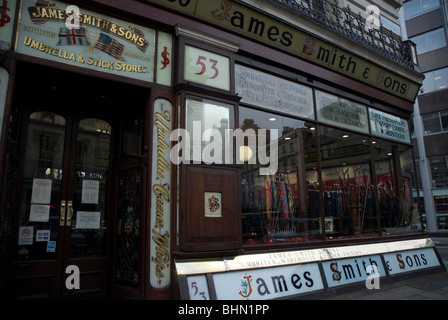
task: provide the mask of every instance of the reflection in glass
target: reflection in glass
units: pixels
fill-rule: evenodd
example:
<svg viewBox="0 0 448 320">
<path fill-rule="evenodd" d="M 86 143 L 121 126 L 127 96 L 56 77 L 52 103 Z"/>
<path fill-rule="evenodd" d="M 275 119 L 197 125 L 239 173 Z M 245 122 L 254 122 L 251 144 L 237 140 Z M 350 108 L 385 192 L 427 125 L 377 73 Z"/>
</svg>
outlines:
<svg viewBox="0 0 448 320">
<path fill-rule="evenodd" d="M 225 151 L 224 147 L 226 139 L 226 130 L 234 129 L 234 113 L 232 105 L 195 97 L 189 97 L 186 101 L 186 128 L 190 138 L 190 160 L 197 162 L 205 161 L 202 158 L 204 148 L 210 144 L 214 146 L 219 145 L 223 149 L 212 148 L 211 154 L 206 154 L 217 164 L 221 164 L 225 163 Z M 221 151 L 220 155 L 215 152 Z M 217 137 L 221 141 L 216 141 Z"/>
<path fill-rule="evenodd" d="M 323 192 L 325 216 L 325 226 L 326 234 L 329 239 L 336 237 L 362 235 L 374 236 L 377 229 L 376 204 L 374 194 L 374 188 L 371 177 L 370 156 L 370 149 L 368 137 L 336 129 L 320 126 L 320 139 Z"/>
<path fill-rule="evenodd" d="M 421 223 L 417 203 L 412 194 L 417 194 L 416 189 L 415 172 L 412 159 L 412 151 L 411 147 L 387 141 L 377 140 L 374 146 L 374 152 L 377 181 L 377 190 L 378 194 L 381 226 L 381 230 L 387 234 L 391 234 L 414 231 L 421 229 Z"/>
<path fill-rule="evenodd" d="M 75 177 L 73 206 L 74 214 L 72 220 L 71 247 L 71 257 L 84 258 L 100 257 L 105 255 L 105 237 L 107 218 L 107 188 L 109 180 L 111 130 L 111 126 L 104 120 L 90 118 L 80 121 L 77 140 L 75 164 Z"/>
<path fill-rule="evenodd" d="M 58 252 L 47 249 L 48 241 L 57 241 L 59 233 L 59 215 L 61 199 L 62 175 L 66 122 L 64 118 L 56 113 L 45 112 L 36 112 L 30 115 L 26 140 L 25 159 L 22 182 L 21 201 L 19 217 L 19 228 L 18 253 L 18 259 L 53 259 Z M 20 233 L 26 227 L 31 227 L 27 230 L 32 230 L 31 240 L 27 241 Z M 36 233 L 45 231 L 49 233 L 49 238 L 36 238 Z"/>
<path fill-rule="evenodd" d="M 315 199 L 310 199 L 307 191 L 309 186 L 307 180 L 317 178 L 317 171 L 316 140 L 313 125 L 303 121 L 288 118 L 283 116 L 242 107 L 239 110 L 240 128 L 244 131 L 252 129 L 257 133 L 261 129 L 268 129 L 266 140 L 270 141 L 270 130 L 278 130 L 278 170 L 270 175 L 259 175 L 261 165 L 258 161 L 254 164 L 244 163 L 242 172 L 243 242 L 247 244 L 294 242 L 307 241 L 321 238 L 321 232 L 319 216 L 319 210 L 309 210 L 316 207 Z M 253 150 L 255 155 L 264 150 Z M 257 147 L 261 136 L 257 135 Z"/>
</svg>

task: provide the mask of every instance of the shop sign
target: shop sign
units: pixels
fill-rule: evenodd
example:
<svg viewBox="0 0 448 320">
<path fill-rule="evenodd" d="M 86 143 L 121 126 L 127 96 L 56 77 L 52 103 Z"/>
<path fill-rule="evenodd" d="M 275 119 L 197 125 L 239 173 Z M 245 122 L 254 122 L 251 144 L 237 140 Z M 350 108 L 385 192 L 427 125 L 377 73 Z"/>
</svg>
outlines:
<svg viewBox="0 0 448 320">
<path fill-rule="evenodd" d="M 157 64 L 157 83 L 168 86 L 172 86 L 172 72 L 173 60 L 172 35 L 168 33 L 163 32 L 159 31 L 158 34 L 158 53 L 157 55 L 158 59 Z"/>
<path fill-rule="evenodd" d="M 313 97 L 311 88 L 277 77 L 240 65 L 235 65 L 235 91 L 241 98 L 241 102 L 259 106 L 268 109 L 285 113 L 291 115 L 307 118 L 314 118 Z"/>
<path fill-rule="evenodd" d="M 439 267 L 440 263 L 433 248 L 426 248 L 422 249 L 396 252 L 392 253 L 384 254 L 385 263 L 390 275 L 398 274 L 406 272 L 415 271 L 433 267 Z"/>
<path fill-rule="evenodd" d="M 173 127 L 172 108 L 172 104 L 168 101 L 164 99 L 157 99 L 154 103 L 153 138 L 153 144 L 151 157 L 152 161 L 151 203 L 151 211 L 150 221 L 151 233 L 150 250 L 151 254 L 150 261 L 150 282 L 153 287 L 158 288 L 163 288 L 169 285 L 171 281 L 170 226 L 171 228 L 171 191 L 170 187 L 171 175 L 170 148 L 171 143 L 170 136 Z"/>
<path fill-rule="evenodd" d="M 141 26 L 137 26 L 125 21 L 106 16 L 80 8 L 78 14 L 64 2 L 54 1 L 49 2 L 30 0 L 23 0 L 21 6 L 17 32 L 16 51 L 27 55 L 71 65 L 131 78 L 152 82 L 154 77 L 154 65 L 155 31 Z M 78 24 L 74 26 L 72 24 L 76 16 Z"/>
<path fill-rule="evenodd" d="M 386 138 L 406 143 L 411 143 L 409 129 L 408 125 L 408 121 L 392 115 L 370 108 L 369 111 L 371 130 L 371 134 L 379 137 Z"/>
<path fill-rule="evenodd" d="M 185 80 L 228 91 L 230 90 L 230 58 L 187 45 L 185 46 L 184 69 L 184 78 Z"/>
<path fill-rule="evenodd" d="M 322 263 L 325 278 L 329 287 L 334 287 L 365 281 L 374 276 L 377 277 L 385 277 L 386 275 L 380 255 L 375 255 L 371 256 L 365 256 L 338 260 L 328 261 Z M 374 273 L 379 271 L 379 275 Z"/>
<path fill-rule="evenodd" d="M 421 84 L 411 81 L 395 73 L 389 71 L 361 57 L 339 48 L 325 41 L 321 41 L 302 31 L 288 24 L 240 4 L 227 0 L 150 0 L 150 1 L 170 7 L 198 18 L 212 23 L 279 49 L 293 54 L 299 57 L 326 67 L 337 72 L 410 101 L 414 102 Z"/>
<path fill-rule="evenodd" d="M 366 106 L 326 93 L 320 91 L 316 91 L 317 117 L 319 121 L 332 125 L 364 133 L 369 133 L 367 110 Z"/>
<path fill-rule="evenodd" d="M 0 0 L 0 50 L 6 50 L 4 51 L 10 50 L 13 34 L 15 16 L 16 8 L 17 1 L 13 0 Z"/>
<path fill-rule="evenodd" d="M 262 300 L 279 298 L 322 290 L 324 287 L 319 268 L 317 263 L 303 264 L 272 268 L 267 268 L 214 274 L 213 279 L 217 297 L 218 300 Z"/>
</svg>

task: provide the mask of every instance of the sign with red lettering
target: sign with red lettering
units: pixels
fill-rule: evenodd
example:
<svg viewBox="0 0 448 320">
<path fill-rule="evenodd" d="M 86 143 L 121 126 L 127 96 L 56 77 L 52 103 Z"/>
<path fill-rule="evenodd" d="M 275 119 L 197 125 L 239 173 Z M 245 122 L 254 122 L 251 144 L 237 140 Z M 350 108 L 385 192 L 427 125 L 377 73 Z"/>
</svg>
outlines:
<svg viewBox="0 0 448 320">
<path fill-rule="evenodd" d="M 334 287 L 365 281 L 371 276 L 374 269 L 368 267 L 370 266 L 377 267 L 379 271 L 379 277 L 383 277 L 386 276 L 385 270 L 382 263 L 380 255 L 375 255 L 371 256 L 367 256 L 336 260 L 327 261 L 322 263 L 322 266 L 324 271 L 324 275 L 327 281 L 329 287 Z"/>
<path fill-rule="evenodd" d="M 185 61 L 184 78 L 186 81 L 190 81 L 228 91 L 230 90 L 230 58 L 187 45 L 185 48 Z"/>
<path fill-rule="evenodd" d="M 16 51 L 27 55 L 71 65 L 151 82 L 154 78 L 154 64 L 155 30 L 135 25 L 131 23 L 79 8 L 60 1 L 42 2 L 31 0 L 25 0 L 21 2 L 20 15 L 20 24 L 17 29 Z M 72 7 L 78 8 L 78 12 L 75 14 Z M 75 20 L 76 24 L 71 23 Z"/>
<path fill-rule="evenodd" d="M 440 263 L 433 248 L 425 248 L 423 249 L 413 250 L 396 252 L 392 253 L 384 254 L 385 261 L 387 269 L 390 275 L 397 274 L 407 272 L 420 270 L 433 267 L 439 267 Z"/>
</svg>

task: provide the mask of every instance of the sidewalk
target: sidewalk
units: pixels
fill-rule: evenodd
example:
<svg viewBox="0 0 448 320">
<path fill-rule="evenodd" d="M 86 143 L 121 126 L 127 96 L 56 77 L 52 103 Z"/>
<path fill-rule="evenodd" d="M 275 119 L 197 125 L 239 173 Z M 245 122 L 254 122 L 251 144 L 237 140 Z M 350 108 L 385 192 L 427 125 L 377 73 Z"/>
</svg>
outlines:
<svg viewBox="0 0 448 320">
<path fill-rule="evenodd" d="M 433 274 L 429 274 L 426 276 L 421 276 L 414 278 L 381 285 L 380 290 L 361 290 L 354 292 L 339 295 L 324 299 L 325 300 L 448 300 L 448 272 L 441 272 Z M 448 237 L 431 237 L 444 262 L 446 267 L 448 268 Z"/>
</svg>

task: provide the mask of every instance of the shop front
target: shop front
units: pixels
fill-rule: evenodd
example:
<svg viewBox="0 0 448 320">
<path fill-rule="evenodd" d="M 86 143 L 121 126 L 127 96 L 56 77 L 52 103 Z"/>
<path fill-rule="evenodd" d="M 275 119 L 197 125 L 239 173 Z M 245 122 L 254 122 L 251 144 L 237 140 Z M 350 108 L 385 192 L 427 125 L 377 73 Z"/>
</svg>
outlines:
<svg viewBox="0 0 448 320">
<path fill-rule="evenodd" d="M 23 0 L 18 4 L 11 50 L 4 52 L 3 68 L 9 73 L 2 136 L 1 224 L 2 268 L 7 271 L 2 283 L 7 299 L 105 299 L 109 298 L 138 299 L 202 298 L 217 299 L 264 299 L 294 297 L 301 294 L 325 292 L 330 288 L 359 283 L 371 274 L 367 267 L 378 267 L 380 278 L 443 270 L 443 264 L 431 240 L 426 238 L 422 228 L 418 190 L 409 126 L 413 103 L 422 79 L 417 73 L 393 61 L 383 65 L 371 57 L 316 36 L 239 1 L 131 1 L 127 2 L 77 1 L 72 3 Z M 225 284 L 234 281 L 247 284 L 232 291 Z"/>
</svg>

